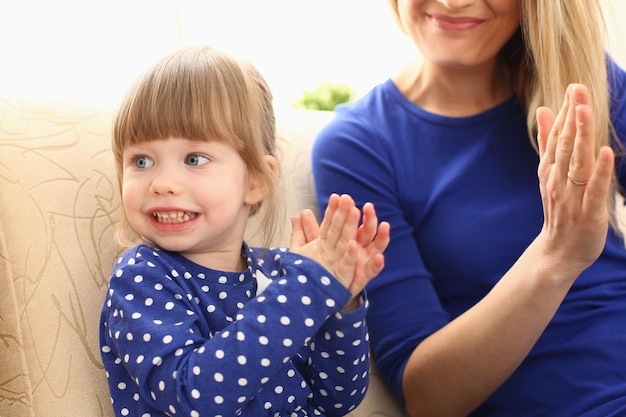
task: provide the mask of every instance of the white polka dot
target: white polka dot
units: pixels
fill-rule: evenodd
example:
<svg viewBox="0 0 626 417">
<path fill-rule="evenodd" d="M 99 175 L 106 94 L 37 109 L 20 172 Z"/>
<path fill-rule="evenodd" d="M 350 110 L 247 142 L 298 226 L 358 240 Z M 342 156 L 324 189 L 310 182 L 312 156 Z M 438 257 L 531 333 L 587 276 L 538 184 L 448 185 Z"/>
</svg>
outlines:
<svg viewBox="0 0 626 417">
<path fill-rule="evenodd" d="M 172 310 L 174 307 L 174 303 L 172 302 L 167 302 L 165 305 L 165 309 L 168 310 Z"/>
<path fill-rule="evenodd" d="M 191 392 L 192 397 L 195 399 L 199 399 L 200 397 L 200 391 L 196 389 L 193 389 Z"/>
<path fill-rule="evenodd" d="M 280 319 L 281 324 L 285 325 L 289 325 L 290 324 L 290 320 L 289 317 L 285 316 L 282 316 Z"/>
<path fill-rule="evenodd" d="M 224 381 L 224 377 L 222 373 L 217 372 L 214 374 L 214 378 L 216 382 L 222 382 Z"/>
<path fill-rule="evenodd" d="M 241 355 L 240 354 L 237 358 L 237 362 L 241 365 L 245 365 L 247 362 L 247 358 L 245 356 Z"/>
<path fill-rule="evenodd" d="M 163 342 L 164 344 L 168 344 L 172 342 L 173 338 L 171 335 L 167 335 L 163 337 Z"/>
<path fill-rule="evenodd" d="M 192 370 L 193 374 L 197 376 L 200 375 L 201 371 L 201 368 L 198 366 L 194 366 Z"/>
<path fill-rule="evenodd" d="M 303 296 L 301 299 L 302 304 L 306 305 L 310 305 L 311 303 L 311 298 L 307 296 Z"/>
</svg>

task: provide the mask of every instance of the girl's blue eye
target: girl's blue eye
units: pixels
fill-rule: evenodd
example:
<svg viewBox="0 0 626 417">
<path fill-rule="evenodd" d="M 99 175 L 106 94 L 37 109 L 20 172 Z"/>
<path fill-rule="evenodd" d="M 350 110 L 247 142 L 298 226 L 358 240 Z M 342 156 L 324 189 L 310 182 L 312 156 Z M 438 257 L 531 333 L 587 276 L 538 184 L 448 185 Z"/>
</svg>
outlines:
<svg viewBox="0 0 626 417">
<path fill-rule="evenodd" d="M 134 162 L 136 167 L 141 169 L 150 167 L 154 165 L 154 161 L 152 161 L 149 157 L 143 156 L 138 156 L 134 158 Z"/>
<path fill-rule="evenodd" d="M 198 166 L 203 165 L 209 162 L 208 158 L 202 155 L 198 154 L 191 154 L 187 156 L 186 161 L 185 163 L 192 166 Z"/>
</svg>

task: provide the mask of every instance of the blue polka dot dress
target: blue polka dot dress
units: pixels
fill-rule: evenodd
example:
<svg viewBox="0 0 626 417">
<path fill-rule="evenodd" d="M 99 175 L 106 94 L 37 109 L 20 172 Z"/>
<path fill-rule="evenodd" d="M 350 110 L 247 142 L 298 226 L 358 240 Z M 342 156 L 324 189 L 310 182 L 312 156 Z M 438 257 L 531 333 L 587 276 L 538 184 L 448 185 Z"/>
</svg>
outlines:
<svg viewBox="0 0 626 417">
<path fill-rule="evenodd" d="M 281 248 L 266 250 L 244 246 L 243 251 L 249 266 L 244 272 L 221 272 L 198 265 L 175 253 L 139 245 L 125 252 L 118 260 L 113 270 L 102 312 L 100 331 L 101 352 L 116 416 L 148 417 L 163 416 L 343 416 L 355 408 L 363 399 L 369 380 L 369 346 L 365 317 L 367 302 L 363 298 L 360 309 L 347 313 L 339 311 L 351 296 L 345 287 L 317 263 Z"/>
</svg>

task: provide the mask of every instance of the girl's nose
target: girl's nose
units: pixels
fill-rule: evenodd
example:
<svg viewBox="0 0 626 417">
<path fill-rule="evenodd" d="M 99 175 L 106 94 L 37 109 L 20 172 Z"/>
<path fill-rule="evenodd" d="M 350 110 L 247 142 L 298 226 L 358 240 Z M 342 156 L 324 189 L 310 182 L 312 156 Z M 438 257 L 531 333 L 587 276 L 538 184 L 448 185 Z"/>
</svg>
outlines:
<svg viewBox="0 0 626 417">
<path fill-rule="evenodd" d="M 154 176 L 150 185 L 150 193 L 154 195 L 178 195 L 182 192 L 183 188 L 183 184 L 178 178 L 175 174 L 169 171 L 165 172 L 161 171 Z"/>
</svg>

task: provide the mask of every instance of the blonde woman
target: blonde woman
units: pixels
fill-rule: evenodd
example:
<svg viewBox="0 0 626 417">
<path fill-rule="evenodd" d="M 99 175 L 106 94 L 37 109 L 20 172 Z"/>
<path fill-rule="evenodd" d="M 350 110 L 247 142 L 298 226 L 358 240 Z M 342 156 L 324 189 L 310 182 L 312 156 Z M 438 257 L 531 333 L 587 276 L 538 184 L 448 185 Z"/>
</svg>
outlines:
<svg viewBox="0 0 626 417">
<path fill-rule="evenodd" d="M 320 208 L 326 208 L 330 192 L 351 193 L 358 205 L 372 201 L 380 218 L 391 223 L 392 241 L 385 254 L 386 268 L 367 287 L 371 305 L 368 315 L 373 353 L 393 392 L 412 416 L 578 416 L 626 416 L 626 249 L 616 224 L 614 195 L 626 186 L 626 167 L 619 162 L 626 137 L 626 75 L 605 52 L 602 11 L 599 0 L 399 0 L 390 3 L 398 24 L 416 46 L 420 57 L 355 103 L 337 109 L 337 116 L 320 134 L 313 149 L 313 169 Z"/>
<path fill-rule="evenodd" d="M 134 244 L 122 254 L 113 269 L 101 317 L 101 352 L 116 416 L 342 416 L 358 406 L 368 386 L 369 350 L 365 313 L 367 304 L 362 289 L 384 265 L 383 252 L 389 240 L 389 225 L 379 224 L 371 204 L 359 211 L 350 197 L 334 195 L 320 227 L 310 209 L 293 218 L 292 249 L 251 247 L 242 239 L 249 217 L 260 211 L 266 215 L 263 229 L 269 242 L 277 217 L 279 162 L 276 153 L 274 118 L 270 91 L 258 71 L 248 64 L 205 46 L 184 48 L 157 62 L 126 96 L 114 122 L 113 151 L 118 171 L 128 237 L 135 238 Z"/>
</svg>

